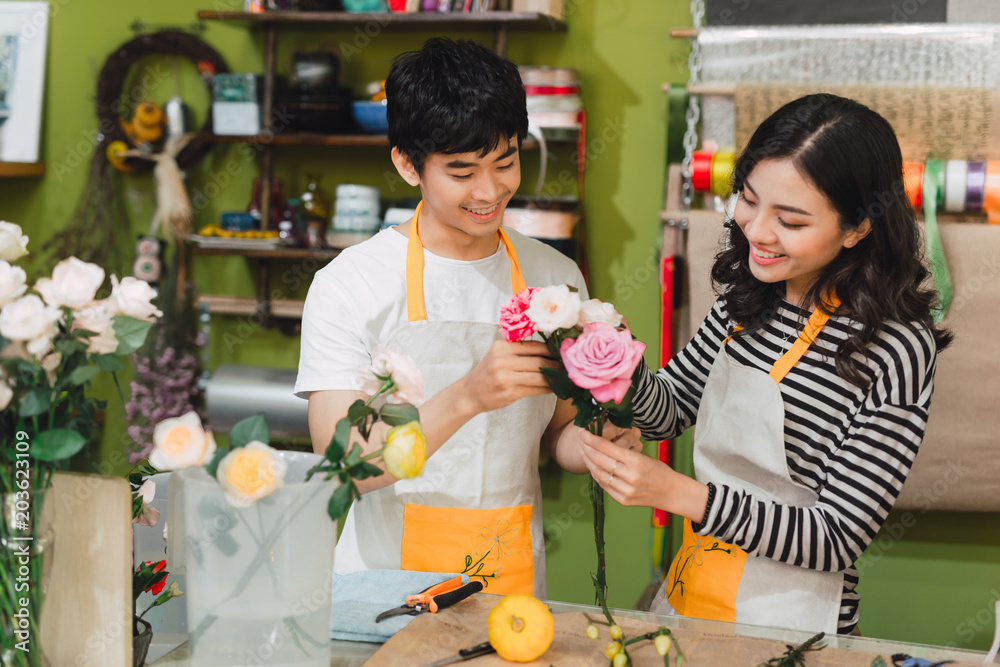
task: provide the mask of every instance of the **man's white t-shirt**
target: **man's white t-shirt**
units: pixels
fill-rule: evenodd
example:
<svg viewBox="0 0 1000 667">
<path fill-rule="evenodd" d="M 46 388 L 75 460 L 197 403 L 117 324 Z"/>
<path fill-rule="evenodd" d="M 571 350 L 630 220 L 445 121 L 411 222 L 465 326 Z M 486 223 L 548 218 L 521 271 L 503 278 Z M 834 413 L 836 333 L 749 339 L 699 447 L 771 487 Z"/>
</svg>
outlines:
<svg viewBox="0 0 1000 667">
<path fill-rule="evenodd" d="M 359 369 L 371 363 L 372 349 L 408 320 L 405 273 L 408 238 L 394 229 L 386 229 L 364 242 L 346 249 L 316 274 L 308 292 L 303 312 L 299 369 L 294 390 L 297 396 L 306 399 L 311 391 L 360 389 L 356 377 Z M 510 262 L 504 245 L 498 241 L 497 251 L 491 257 L 470 261 L 448 259 L 424 250 L 424 284 L 425 306 L 428 321 L 452 321 L 498 323 L 501 308 L 512 296 Z M 505 228 L 514 246 L 526 285 L 533 288 L 566 283 L 579 289 L 582 298 L 587 299 L 587 289 L 578 267 L 572 260 L 546 244 Z"/>
</svg>

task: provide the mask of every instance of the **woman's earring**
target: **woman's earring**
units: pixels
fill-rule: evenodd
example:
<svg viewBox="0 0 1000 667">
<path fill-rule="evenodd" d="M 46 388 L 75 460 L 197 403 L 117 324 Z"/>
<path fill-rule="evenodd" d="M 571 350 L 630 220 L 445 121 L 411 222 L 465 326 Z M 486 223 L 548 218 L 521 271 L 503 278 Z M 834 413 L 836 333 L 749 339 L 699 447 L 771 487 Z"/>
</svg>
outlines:
<svg viewBox="0 0 1000 667">
<path fill-rule="evenodd" d="M 852 247 L 854 244 L 854 242 L 852 241 L 848 241 L 846 245 L 849 247 Z"/>
</svg>

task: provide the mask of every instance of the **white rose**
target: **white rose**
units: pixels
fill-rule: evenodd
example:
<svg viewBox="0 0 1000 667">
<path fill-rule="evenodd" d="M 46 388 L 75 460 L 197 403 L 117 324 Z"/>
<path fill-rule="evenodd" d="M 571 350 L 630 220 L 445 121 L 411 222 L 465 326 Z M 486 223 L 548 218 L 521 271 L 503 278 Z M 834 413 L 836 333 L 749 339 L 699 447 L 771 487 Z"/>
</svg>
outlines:
<svg viewBox="0 0 1000 667">
<path fill-rule="evenodd" d="M 617 328 L 622 323 L 622 315 L 614 308 L 613 304 L 600 301 L 596 299 L 591 299 L 582 303 L 580 308 L 579 319 L 581 326 L 590 323 L 603 322 Z"/>
<path fill-rule="evenodd" d="M 113 353 L 119 348 L 113 325 L 114 318 L 118 311 L 117 302 L 110 298 L 99 301 L 94 301 L 74 313 L 72 329 L 89 331 L 98 335 L 87 338 L 88 344 L 87 352 L 97 354 L 108 354 Z"/>
<path fill-rule="evenodd" d="M 204 429 L 196 412 L 191 411 L 179 418 L 169 418 L 157 424 L 153 434 L 154 448 L 149 457 L 149 464 L 161 471 L 171 471 L 205 464 L 215 455 L 216 445 L 212 432 Z"/>
<path fill-rule="evenodd" d="M 0 307 L 23 295 L 27 288 L 26 281 L 26 273 L 22 268 L 13 266 L 6 261 L 0 260 Z"/>
<path fill-rule="evenodd" d="M 541 289 L 532 296 L 530 304 L 526 312 L 527 317 L 534 323 L 537 330 L 543 334 L 549 335 L 558 329 L 570 329 L 577 325 L 581 306 L 581 301 L 578 293 L 570 291 L 568 285 L 553 285 Z"/>
<path fill-rule="evenodd" d="M 52 351 L 50 352 L 47 351 L 38 355 L 41 359 L 40 364 L 43 369 L 46 373 L 47 378 L 50 385 L 54 385 L 56 380 L 58 370 L 63 359 L 61 352 Z M 51 350 L 50 346 L 47 350 Z"/>
<path fill-rule="evenodd" d="M 26 249 L 29 238 L 23 234 L 21 227 L 16 224 L 4 221 L 0 221 L 0 260 L 13 261 L 18 259 L 28 254 Z"/>
<path fill-rule="evenodd" d="M 162 312 L 155 307 L 151 302 L 156 295 L 155 290 L 146 282 L 130 276 L 125 277 L 119 282 L 116 276 L 112 275 L 112 297 L 115 301 L 120 314 L 142 320 L 149 321 L 162 316 Z"/>
<path fill-rule="evenodd" d="M 361 390 L 373 395 L 380 390 L 386 379 L 391 379 L 395 388 L 390 398 L 417 406 L 423 402 L 423 393 L 425 386 L 422 374 L 410 357 L 397 348 L 378 345 L 373 350 L 372 365 L 359 369 L 358 380 Z"/>
<path fill-rule="evenodd" d="M 39 297 L 33 294 L 29 294 L 6 304 L 0 311 L 0 334 L 9 340 L 18 341 L 33 341 L 40 338 L 51 336 L 55 324 L 62 314 L 58 308 L 51 306 L 46 306 Z"/>
<path fill-rule="evenodd" d="M 274 449 L 259 441 L 252 441 L 245 446 L 233 449 L 219 462 L 216 477 L 225 492 L 225 499 L 232 507 L 246 507 L 272 493 L 283 484 L 287 469 L 287 464 Z"/>
<path fill-rule="evenodd" d="M 6 409 L 10 403 L 13 397 L 13 390 L 9 384 L 6 376 L 7 375 L 0 371 L 0 410 Z"/>
<path fill-rule="evenodd" d="M 105 274 L 104 270 L 95 264 L 84 262 L 75 257 L 70 257 L 58 263 L 53 271 L 52 277 L 40 279 L 35 285 L 35 289 L 51 306 L 64 306 L 76 309 L 82 308 L 92 301 L 104 280 Z"/>
</svg>

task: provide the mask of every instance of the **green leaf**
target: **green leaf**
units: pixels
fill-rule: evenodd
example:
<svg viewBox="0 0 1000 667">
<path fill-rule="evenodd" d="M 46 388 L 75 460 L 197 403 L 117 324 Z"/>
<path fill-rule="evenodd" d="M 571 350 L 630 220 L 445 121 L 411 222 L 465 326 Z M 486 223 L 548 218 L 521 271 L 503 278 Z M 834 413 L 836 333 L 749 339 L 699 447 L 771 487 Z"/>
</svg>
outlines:
<svg viewBox="0 0 1000 667">
<path fill-rule="evenodd" d="M 562 370 L 546 368 L 540 368 L 550 387 L 558 398 L 563 399 L 575 398 L 585 393 L 571 381 L 567 373 Z"/>
<path fill-rule="evenodd" d="M 20 406 L 19 415 L 22 419 L 39 415 L 43 413 L 49 409 L 51 402 L 50 392 L 46 388 L 38 387 L 25 395 L 21 402 Z"/>
<path fill-rule="evenodd" d="M 599 419 L 603 419 L 603 408 L 598 404 L 594 403 L 589 393 L 582 397 L 574 397 L 573 403 L 577 410 L 577 414 L 574 420 L 574 424 L 582 428 L 587 428 L 589 424 Z"/>
<path fill-rule="evenodd" d="M 342 459 L 349 445 L 349 440 L 351 428 L 350 421 L 346 418 L 342 418 L 336 425 L 335 433 L 324 455 L 332 463 L 339 463 Z"/>
<path fill-rule="evenodd" d="M 370 426 L 372 419 L 377 417 L 378 414 L 376 410 L 365 404 L 364 400 L 358 399 L 353 403 L 349 409 L 347 417 L 351 424 L 357 427 L 361 436 L 364 440 L 368 440 L 370 433 Z"/>
<path fill-rule="evenodd" d="M 118 345 L 115 354 L 119 356 L 130 354 L 141 348 L 153 323 L 124 316 L 116 316 L 113 325 Z"/>
<path fill-rule="evenodd" d="M 67 459 L 75 454 L 83 448 L 87 441 L 81 434 L 69 429 L 52 429 L 40 433 L 34 438 L 30 446 L 30 453 L 35 459 L 43 461 L 55 461 Z"/>
<path fill-rule="evenodd" d="M 344 468 L 350 468 L 357 465 L 361 462 L 362 449 L 359 444 L 355 443 L 351 448 L 344 460 Z"/>
<path fill-rule="evenodd" d="M 392 426 L 397 426 L 419 420 L 419 412 L 413 405 L 406 403 L 400 404 L 387 404 L 381 408 L 380 414 L 381 420 Z"/>
<path fill-rule="evenodd" d="M 54 345 L 55 349 L 66 357 L 70 356 L 75 353 L 87 351 L 87 343 L 74 339 L 58 339 Z"/>
<path fill-rule="evenodd" d="M 347 513 L 354 496 L 353 491 L 353 482 L 340 484 L 332 495 L 328 507 L 328 512 L 331 519 L 336 520 L 340 518 Z"/>
<path fill-rule="evenodd" d="M 623 401 L 625 407 L 621 407 L 608 410 L 608 418 L 611 423 L 617 427 L 626 429 L 631 428 L 634 420 L 634 416 L 631 401 Z"/>
<path fill-rule="evenodd" d="M 233 449 L 244 446 L 253 441 L 259 441 L 265 444 L 269 444 L 270 440 L 270 431 L 263 413 L 259 413 L 250 417 L 244 419 L 236 423 L 231 430 L 229 437 L 230 448 Z"/>
<path fill-rule="evenodd" d="M 222 459 L 231 451 L 227 448 L 217 448 L 217 449 L 211 461 L 204 466 L 206 471 L 211 477 L 215 478 L 217 472 L 217 468 Z"/>
<path fill-rule="evenodd" d="M 104 354 L 100 355 L 93 355 L 92 360 L 99 369 L 103 371 L 112 373 L 124 370 L 124 366 L 119 358 L 113 354 Z"/>
<path fill-rule="evenodd" d="M 354 478 L 360 480 L 379 476 L 383 474 L 382 470 L 376 466 L 367 462 L 360 462 L 349 469 L 349 474 Z"/>
<path fill-rule="evenodd" d="M 83 385 L 100 373 L 101 369 L 96 366 L 82 366 L 75 369 L 69 376 L 69 384 L 76 386 Z"/>
</svg>

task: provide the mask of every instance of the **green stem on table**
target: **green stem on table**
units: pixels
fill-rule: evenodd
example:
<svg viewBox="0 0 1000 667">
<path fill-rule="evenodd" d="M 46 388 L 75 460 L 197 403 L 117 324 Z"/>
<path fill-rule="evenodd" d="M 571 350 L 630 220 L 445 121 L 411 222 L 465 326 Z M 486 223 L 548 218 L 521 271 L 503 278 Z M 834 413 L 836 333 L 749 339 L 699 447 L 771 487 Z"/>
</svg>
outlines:
<svg viewBox="0 0 1000 667">
<path fill-rule="evenodd" d="M 598 600 L 603 600 L 607 594 L 605 547 L 604 531 L 605 517 L 605 494 L 603 489 L 591 475 L 589 482 L 589 488 L 594 514 L 594 529 L 598 563 L 595 581 Z M 598 418 L 588 424 L 587 430 L 600 437 L 603 432 L 604 414 L 602 413 Z"/>
</svg>

